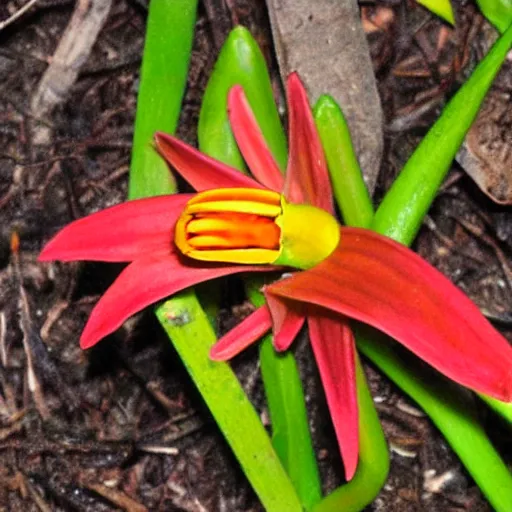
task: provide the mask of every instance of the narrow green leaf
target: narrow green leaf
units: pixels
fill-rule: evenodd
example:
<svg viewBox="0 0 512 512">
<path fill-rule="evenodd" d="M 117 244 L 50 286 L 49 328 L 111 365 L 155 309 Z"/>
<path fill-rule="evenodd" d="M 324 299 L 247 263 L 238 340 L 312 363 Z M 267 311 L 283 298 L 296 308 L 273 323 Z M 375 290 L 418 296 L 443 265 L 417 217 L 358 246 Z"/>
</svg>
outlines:
<svg viewBox="0 0 512 512">
<path fill-rule="evenodd" d="M 180 115 L 182 98 L 186 87 L 188 68 L 192 46 L 197 7 L 197 0 L 152 0 L 149 9 L 143 58 L 138 96 L 132 156 L 130 170 L 129 199 L 172 193 L 176 191 L 175 181 L 165 162 L 156 152 L 153 145 L 153 135 L 158 130 L 170 133 L 175 131 Z"/>
<path fill-rule="evenodd" d="M 257 43 L 246 28 L 239 26 L 231 31 L 222 48 L 207 86 L 203 99 L 200 115 L 198 130 L 199 145 L 202 151 L 238 169 L 245 169 L 245 165 L 232 134 L 227 114 L 227 95 L 232 86 L 238 84 L 242 86 L 271 151 L 279 166 L 284 170 L 287 162 L 287 147 L 286 138 L 273 97 L 273 91 L 265 60 Z"/>
<path fill-rule="evenodd" d="M 455 22 L 453 11 L 450 0 L 415 0 L 420 4 L 435 14 L 445 21 L 454 26 Z"/>
<path fill-rule="evenodd" d="M 287 510 L 300 512 L 302 508 L 294 488 L 272 446 L 270 439 L 236 377 L 226 364 L 210 362 L 208 355 L 210 347 L 216 340 L 213 330 L 193 291 L 189 290 L 163 303 L 156 311 L 157 317 L 174 345 L 235 454 L 255 491 L 266 509 L 272 512 Z M 151 196 L 175 192 L 175 186 L 167 166 L 152 148 L 153 133 L 158 130 L 174 133 L 178 120 L 186 78 L 195 21 L 196 0 L 151 0 L 139 93 L 130 179 L 130 198 Z"/>
<path fill-rule="evenodd" d="M 442 114 L 419 145 L 384 198 L 376 213 L 372 227 L 376 231 L 408 245 L 413 241 L 430 206 L 465 136 L 477 114 L 481 104 L 512 44 L 512 26 L 495 44 L 488 54 L 478 65 L 470 77 L 444 109 Z"/>
<path fill-rule="evenodd" d="M 368 227 L 373 218 L 373 207 L 353 146 L 347 122 L 339 106 L 331 96 L 323 95 L 318 100 L 314 109 L 314 115 L 316 124 L 327 159 L 334 196 L 340 209 L 344 221 L 347 225 L 359 227 Z"/>
<path fill-rule="evenodd" d="M 266 510 L 275 512 L 290 511 L 300 512 L 302 508 L 293 487 L 276 454 L 256 412 L 248 400 L 240 384 L 227 364 L 210 361 L 208 353 L 216 338 L 206 315 L 200 307 L 193 291 L 188 290 L 157 308 L 157 317 L 174 344 L 187 369 L 237 457 L 240 464 Z"/>
<path fill-rule="evenodd" d="M 291 352 L 277 354 L 273 346 L 271 335 L 267 335 L 261 340 L 260 349 L 260 359 L 262 375 L 272 427 L 272 443 L 280 459 L 286 468 L 291 480 L 296 488 L 305 509 L 310 511 L 322 498 L 319 473 L 316 464 L 311 437 L 308 429 L 307 414 L 300 376 L 296 361 Z"/>
<path fill-rule="evenodd" d="M 229 35 L 221 51 L 207 86 L 199 119 L 198 136 L 201 151 L 243 171 L 245 166 L 231 131 L 227 114 L 226 98 L 231 87 L 237 84 L 242 85 L 265 138 L 278 163 L 285 169 L 287 158 L 286 140 L 276 107 L 265 61 L 256 42 L 246 29 L 237 26 Z M 261 343 L 260 360 L 263 380 L 272 424 L 273 444 L 292 481 L 305 508 L 309 509 L 321 499 L 321 486 L 308 423 L 303 390 L 295 360 L 291 352 L 282 357 L 273 350 L 271 336 L 266 336 Z M 256 305 L 262 305 L 264 300 L 256 280 L 248 277 L 246 286 L 250 300 Z"/>
<path fill-rule="evenodd" d="M 476 0 L 476 1 L 486 19 L 491 23 L 503 34 L 512 24 L 512 0 Z"/>
</svg>

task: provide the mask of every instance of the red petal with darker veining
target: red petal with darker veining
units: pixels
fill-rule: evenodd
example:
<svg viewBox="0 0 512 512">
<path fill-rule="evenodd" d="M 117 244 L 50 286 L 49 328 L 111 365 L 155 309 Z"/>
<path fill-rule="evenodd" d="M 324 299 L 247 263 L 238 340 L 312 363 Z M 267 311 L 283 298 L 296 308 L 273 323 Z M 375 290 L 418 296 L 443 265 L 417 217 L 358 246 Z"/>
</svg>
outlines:
<svg viewBox="0 0 512 512">
<path fill-rule="evenodd" d="M 260 338 L 271 329 L 272 321 L 268 307 L 264 305 L 252 313 L 220 339 L 210 350 L 210 359 L 218 361 L 226 361 L 237 355 Z"/>
<path fill-rule="evenodd" d="M 308 322 L 310 339 L 322 382 L 344 465 L 346 479 L 351 480 L 357 467 L 359 450 L 359 424 L 356 385 L 355 366 L 355 341 L 350 327 L 347 320 L 332 312 L 325 309 L 312 306 L 308 311 Z"/>
<path fill-rule="evenodd" d="M 441 372 L 461 384 L 504 401 L 512 401 L 512 346 L 490 324 L 471 301 L 443 275 L 415 253 L 390 239 L 366 230 L 355 228 L 341 228 L 341 239 L 338 248 L 325 260 L 310 270 L 294 274 L 291 278 L 274 283 L 266 288 L 266 293 L 316 304 L 372 325 L 393 337 Z"/>
<path fill-rule="evenodd" d="M 60 231 L 45 247 L 39 257 L 39 261 L 59 260 L 63 261 L 86 260 L 117 262 L 131 261 L 144 255 L 168 253 L 174 249 L 173 240 L 174 226 L 186 203 L 193 195 L 187 194 L 154 197 L 130 201 L 111 207 L 73 222 Z"/>
<path fill-rule="evenodd" d="M 163 257 L 148 257 L 135 261 L 125 268 L 113 284 L 101 298 L 93 310 L 82 334 L 80 344 L 82 348 L 89 348 L 102 338 L 116 330 L 128 318 L 149 305 L 190 286 L 226 275 L 247 271 L 265 271 L 269 269 L 265 266 L 221 265 L 216 266 L 190 260 L 184 260 L 178 255 L 173 254 Z"/>
<path fill-rule="evenodd" d="M 281 193 L 283 188 L 284 180 L 283 176 L 265 141 L 262 133 L 259 127 L 241 85 L 235 85 L 230 91 L 228 97 L 228 110 L 230 122 L 233 132 L 239 148 L 253 175 L 259 182 L 270 189 Z"/>
<path fill-rule="evenodd" d="M 305 317 L 302 305 L 296 302 L 285 300 L 271 296 L 266 296 L 266 300 L 271 313 L 273 330 L 273 342 L 274 348 L 278 351 L 286 351 L 292 343 L 305 322 Z"/>
<path fill-rule="evenodd" d="M 205 155 L 192 147 L 170 135 L 159 132 L 155 134 L 155 141 L 159 152 L 194 189 L 198 191 L 202 191 L 217 188 L 264 188 L 258 182 L 236 170 L 216 160 Z"/>
<path fill-rule="evenodd" d="M 315 125 L 305 89 L 296 73 L 292 73 L 288 78 L 287 85 L 288 112 L 289 118 L 289 157 L 285 180 L 284 195 L 294 202 L 305 202 L 324 209 L 329 212 L 333 212 L 332 191 L 329 179 L 325 157 L 318 133 Z"/>
</svg>

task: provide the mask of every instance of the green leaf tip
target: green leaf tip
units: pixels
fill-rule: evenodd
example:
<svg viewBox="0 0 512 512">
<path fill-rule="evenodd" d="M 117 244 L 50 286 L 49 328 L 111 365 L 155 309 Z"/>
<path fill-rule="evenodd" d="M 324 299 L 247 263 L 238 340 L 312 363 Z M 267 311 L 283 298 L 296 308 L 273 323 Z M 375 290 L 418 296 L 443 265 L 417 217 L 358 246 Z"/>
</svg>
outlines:
<svg viewBox="0 0 512 512">
<path fill-rule="evenodd" d="M 419 4 L 423 6 L 432 12 L 451 25 L 455 25 L 455 20 L 453 11 L 450 0 L 416 0 Z"/>
<path fill-rule="evenodd" d="M 222 47 L 210 78 L 203 98 L 198 125 L 198 138 L 201 151 L 238 169 L 245 170 L 245 165 L 231 130 L 228 118 L 227 103 L 228 92 L 235 85 L 240 84 L 243 88 L 267 143 L 279 166 L 284 170 L 287 160 L 287 141 L 274 100 L 272 86 L 265 59 L 256 41 L 246 28 L 239 26 L 231 31 Z"/>
</svg>

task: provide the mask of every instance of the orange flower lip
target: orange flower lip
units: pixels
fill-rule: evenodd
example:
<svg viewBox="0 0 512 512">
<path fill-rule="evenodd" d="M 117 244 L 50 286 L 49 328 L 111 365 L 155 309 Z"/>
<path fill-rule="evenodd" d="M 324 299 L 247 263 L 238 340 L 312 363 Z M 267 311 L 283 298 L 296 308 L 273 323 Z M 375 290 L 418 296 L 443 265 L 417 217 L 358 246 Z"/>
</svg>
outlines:
<svg viewBox="0 0 512 512">
<path fill-rule="evenodd" d="M 188 202 L 176 225 L 175 236 L 175 244 L 183 254 L 194 259 L 209 261 L 247 263 L 272 263 L 279 256 L 280 246 L 281 230 L 277 222 L 282 213 L 281 198 L 280 194 L 271 191 L 254 189 L 237 188 L 211 190 L 198 194 Z"/>
<path fill-rule="evenodd" d="M 238 188 L 208 190 L 198 194 L 187 203 L 176 224 L 174 239 L 176 246 L 182 254 L 197 260 L 216 262 L 247 264 L 274 264 L 299 268 L 309 268 L 327 257 L 337 246 L 339 238 L 339 226 L 334 217 L 327 212 L 312 205 L 288 203 L 282 195 L 270 190 Z"/>
</svg>

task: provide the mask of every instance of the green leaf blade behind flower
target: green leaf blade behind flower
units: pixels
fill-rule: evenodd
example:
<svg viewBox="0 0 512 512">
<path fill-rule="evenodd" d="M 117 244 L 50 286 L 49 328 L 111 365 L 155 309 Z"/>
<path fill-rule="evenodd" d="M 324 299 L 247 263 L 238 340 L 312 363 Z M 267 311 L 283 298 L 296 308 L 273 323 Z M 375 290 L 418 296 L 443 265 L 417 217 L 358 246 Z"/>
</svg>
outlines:
<svg viewBox="0 0 512 512">
<path fill-rule="evenodd" d="M 287 160 L 287 147 L 286 138 L 273 97 L 272 85 L 269 78 L 265 60 L 256 42 L 248 30 L 240 26 L 232 30 L 222 48 L 204 94 L 201 110 L 198 129 L 199 146 L 203 152 L 215 158 L 223 160 L 227 164 L 241 170 L 246 168 L 231 130 L 228 117 L 227 102 L 228 93 L 231 87 L 238 84 L 242 86 L 273 155 L 281 169 L 285 169 Z"/>
<path fill-rule="evenodd" d="M 129 184 L 129 199 L 167 194 L 176 192 L 176 183 L 165 162 L 153 148 L 153 136 L 156 131 L 174 132 L 178 123 L 181 110 L 181 104 L 185 89 L 196 20 L 197 0 L 155 0 L 150 3 L 138 97 Z"/>
<path fill-rule="evenodd" d="M 373 207 L 355 152 L 346 120 L 339 106 L 331 96 L 323 95 L 318 99 L 314 109 L 315 120 L 327 160 L 334 196 L 341 211 L 342 218 L 347 225 L 358 227 L 368 227 L 373 219 Z"/>
<path fill-rule="evenodd" d="M 158 307 L 156 313 L 161 324 L 174 343 L 175 347 L 214 417 L 223 432 L 246 475 L 266 510 L 274 512 L 289 511 L 300 512 L 302 508 L 290 480 L 288 479 L 256 412 L 248 400 L 235 375 L 227 364 L 211 361 L 209 357 L 209 350 L 217 339 L 206 315 L 198 303 L 193 291 L 189 290 Z"/>
<path fill-rule="evenodd" d="M 208 356 L 210 347 L 215 343 L 216 337 L 193 291 L 190 289 L 164 303 L 156 310 L 157 317 L 171 340 L 234 452 L 255 491 L 266 509 L 272 512 L 290 511 L 300 512 L 302 508 L 294 489 L 277 456 L 268 436 L 257 415 L 234 374 L 226 364 L 211 362 Z M 152 0 L 150 6 L 138 104 L 130 178 L 129 195 L 131 199 L 176 192 L 175 183 L 165 162 L 153 148 L 153 136 L 156 131 L 174 132 L 179 118 L 181 103 L 186 84 L 188 65 L 193 38 L 197 0 Z"/>
</svg>

